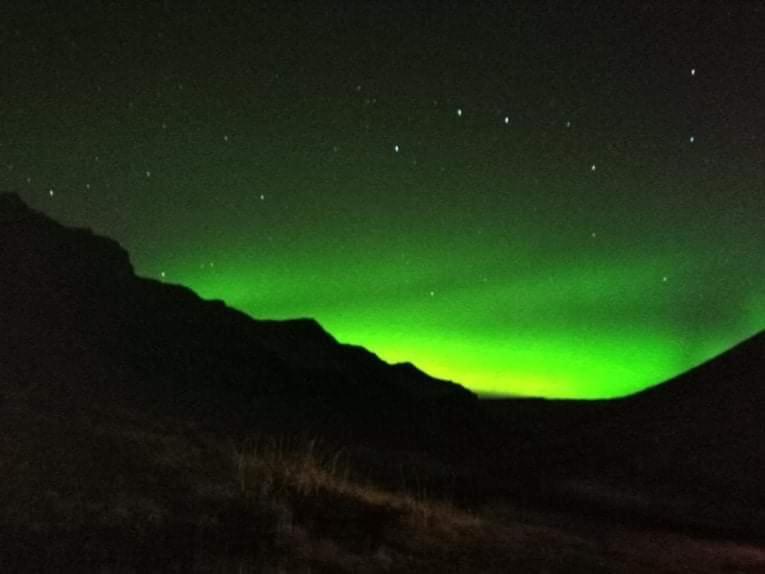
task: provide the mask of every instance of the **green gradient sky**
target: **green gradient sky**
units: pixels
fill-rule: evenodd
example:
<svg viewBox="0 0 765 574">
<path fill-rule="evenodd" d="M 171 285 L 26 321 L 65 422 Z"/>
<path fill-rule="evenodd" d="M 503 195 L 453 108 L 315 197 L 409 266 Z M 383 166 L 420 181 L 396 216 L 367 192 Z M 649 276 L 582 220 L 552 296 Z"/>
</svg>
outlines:
<svg viewBox="0 0 765 574">
<path fill-rule="evenodd" d="M 752 4 L 718 9 L 706 3 L 652 4 L 634 9 L 598 2 L 557 10 L 540 3 L 435 3 L 333 2 L 317 4 L 225 0 L 215 4 L 164 1 L 138 6 L 74 1 L 63 8 L 36 3 L 15 8 L 0 23 L 3 119 L 0 123 L 0 185 L 56 218 L 115 237 L 129 250 L 139 274 L 184 284 L 260 318 L 316 317 L 338 340 L 368 347 L 389 361 L 410 361 L 430 373 L 484 392 L 557 397 L 611 397 L 633 392 L 690 368 L 765 327 L 765 66 L 765 12 Z"/>
<path fill-rule="evenodd" d="M 752 333 L 763 323 L 762 298 L 743 292 L 731 312 L 708 308 L 721 289 L 736 289 L 725 281 L 725 265 L 718 270 L 721 279 L 713 285 L 690 291 L 699 268 L 708 276 L 715 276 L 714 262 L 696 257 L 692 265 L 688 264 L 689 253 L 638 254 L 627 260 L 601 259 L 595 253 L 572 260 L 534 262 L 521 244 L 513 254 L 506 246 L 481 258 L 470 249 L 443 240 L 437 249 L 424 247 L 405 249 L 398 245 L 387 251 L 376 242 L 377 256 L 371 257 L 363 244 L 338 252 L 305 245 L 285 268 L 283 256 L 250 259 L 212 252 L 153 268 L 152 276 L 164 272 L 166 280 L 189 284 L 205 297 L 220 298 L 256 317 L 315 317 L 341 341 L 364 345 L 390 361 L 411 361 L 436 376 L 467 382 L 476 391 L 564 397 L 600 397 L 622 395 L 659 382 L 706 359 Z M 495 271 L 509 260 L 517 264 L 501 274 Z"/>
</svg>

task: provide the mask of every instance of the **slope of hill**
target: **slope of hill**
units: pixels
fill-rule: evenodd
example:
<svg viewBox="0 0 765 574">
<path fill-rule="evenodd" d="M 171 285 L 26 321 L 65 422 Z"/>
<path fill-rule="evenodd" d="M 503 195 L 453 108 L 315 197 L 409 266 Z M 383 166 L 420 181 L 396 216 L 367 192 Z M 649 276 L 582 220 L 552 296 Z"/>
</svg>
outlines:
<svg viewBox="0 0 765 574">
<path fill-rule="evenodd" d="M 717 357 L 671 380 L 633 396 L 583 407 L 591 415 L 566 430 L 565 436 L 550 440 L 539 448 L 548 452 L 548 470 L 555 473 L 568 491 L 599 506 L 632 510 L 677 526 L 684 526 L 760 539 L 765 529 L 765 450 L 765 331 L 756 335 Z"/>
<path fill-rule="evenodd" d="M 102 396 L 140 399 L 164 411 L 193 412 L 233 426 L 237 422 L 245 426 L 257 420 L 261 429 L 273 424 L 284 430 L 292 426 L 304 431 L 374 436 L 398 444 L 436 436 L 476 405 L 474 394 L 455 384 L 431 378 L 410 365 L 388 365 L 360 347 L 339 344 L 313 320 L 257 321 L 216 301 L 204 301 L 187 288 L 135 276 L 127 254 L 116 242 L 85 230 L 66 227 L 27 207 L 17 195 L 3 193 L 0 197 L 0 285 L 0 374 L 6 384 L 44 389 L 43 396 L 56 401 Z"/>
</svg>

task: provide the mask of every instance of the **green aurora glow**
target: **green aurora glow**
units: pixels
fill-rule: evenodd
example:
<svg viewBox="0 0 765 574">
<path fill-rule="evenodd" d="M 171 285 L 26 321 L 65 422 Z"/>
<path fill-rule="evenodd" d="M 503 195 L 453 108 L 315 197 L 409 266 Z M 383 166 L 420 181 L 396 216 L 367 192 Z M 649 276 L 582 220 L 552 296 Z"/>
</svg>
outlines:
<svg viewBox="0 0 765 574">
<path fill-rule="evenodd" d="M 219 298 L 257 318 L 314 317 L 340 341 L 365 346 L 388 361 L 410 361 L 434 376 L 454 380 L 483 393 L 592 398 L 620 396 L 660 382 L 717 354 L 765 327 L 765 192 L 762 13 L 745 7 L 661 6 L 634 12 L 622 5 L 591 3 L 553 10 L 541 3 L 444 3 L 426 14 L 409 4 L 366 3 L 198 2 L 194 6 L 167 1 L 138 6 L 76 2 L 60 7 L 21 3 L 0 24 L 0 64 L 7 84 L 2 93 L 0 189 L 18 190 L 27 202 L 58 219 L 116 238 L 129 250 L 138 274 L 190 286 L 206 298 Z"/>
<path fill-rule="evenodd" d="M 716 294 L 703 289 L 695 300 L 688 300 L 688 285 L 705 261 L 682 253 L 659 257 L 643 257 L 628 262 L 582 261 L 535 264 L 529 261 L 503 275 L 491 274 L 492 260 L 468 249 L 449 248 L 444 240 L 441 252 L 409 251 L 403 258 L 400 244 L 382 257 L 380 243 L 371 257 L 364 246 L 340 254 L 300 247 L 290 256 L 257 257 L 249 260 L 220 253 L 185 261 L 181 258 L 163 268 L 167 278 L 187 284 L 207 298 L 219 298 L 255 317 L 272 318 L 315 317 L 341 342 L 363 345 L 390 362 L 411 361 L 433 375 L 458 381 L 481 393 L 574 398 L 602 398 L 628 394 L 664 380 L 707 359 L 754 332 L 765 321 L 763 297 L 751 296 L 727 317 L 713 316 L 707 302 Z M 715 272 L 708 264 L 704 276 L 714 276 Z M 661 275 L 666 269 L 673 269 L 672 277 Z M 689 324 L 704 331 L 692 333 Z"/>
</svg>

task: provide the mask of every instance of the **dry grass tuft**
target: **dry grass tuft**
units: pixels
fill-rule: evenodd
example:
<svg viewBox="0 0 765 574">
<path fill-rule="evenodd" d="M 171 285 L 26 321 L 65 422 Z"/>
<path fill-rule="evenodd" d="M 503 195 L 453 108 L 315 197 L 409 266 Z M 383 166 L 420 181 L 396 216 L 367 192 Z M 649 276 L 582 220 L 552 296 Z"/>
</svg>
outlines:
<svg viewBox="0 0 765 574">
<path fill-rule="evenodd" d="M 409 493 L 388 490 L 358 478 L 345 463 L 342 450 L 330 448 L 315 439 L 303 443 L 270 437 L 254 437 L 235 450 L 234 457 L 241 493 L 258 507 L 277 515 L 275 536 L 279 537 L 295 551 L 324 563 L 334 553 L 338 566 L 352 557 L 390 566 L 395 562 L 424 559 L 459 548 L 472 547 L 482 544 L 488 532 L 497 529 L 477 516 L 447 504 Z"/>
</svg>

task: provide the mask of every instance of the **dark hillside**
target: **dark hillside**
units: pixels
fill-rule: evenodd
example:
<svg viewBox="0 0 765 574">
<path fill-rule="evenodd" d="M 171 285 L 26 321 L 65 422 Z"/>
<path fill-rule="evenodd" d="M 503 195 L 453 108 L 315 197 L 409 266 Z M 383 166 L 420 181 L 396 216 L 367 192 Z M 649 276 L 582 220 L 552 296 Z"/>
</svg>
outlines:
<svg viewBox="0 0 765 574">
<path fill-rule="evenodd" d="M 765 401 L 765 333 L 761 332 L 719 356 L 671 380 L 630 397 L 614 401 L 537 405 L 539 432 L 528 433 L 528 424 L 520 423 L 520 428 L 526 428 L 528 439 L 520 450 L 521 466 L 544 487 L 582 499 L 591 510 L 600 511 L 605 507 L 620 508 L 629 515 L 631 511 L 672 524 L 760 539 L 765 527 Z M 516 414 L 510 405 L 503 406 L 504 422 L 530 419 L 521 415 L 526 407 L 521 404 Z"/>
<path fill-rule="evenodd" d="M 86 230 L 67 228 L 28 208 L 15 194 L 0 195 L 0 325 L 0 372 L 6 385 L 37 389 L 46 400 L 67 401 L 100 396 L 138 399 L 162 411 L 191 413 L 246 428 L 257 422 L 258 428 L 279 427 L 389 440 L 400 446 L 436 438 L 476 407 L 474 394 L 455 384 L 433 379 L 409 365 L 388 365 L 362 348 L 339 344 L 313 320 L 257 321 L 217 301 L 204 301 L 187 288 L 137 277 L 124 250 L 115 242 Z"/>
</svg>

